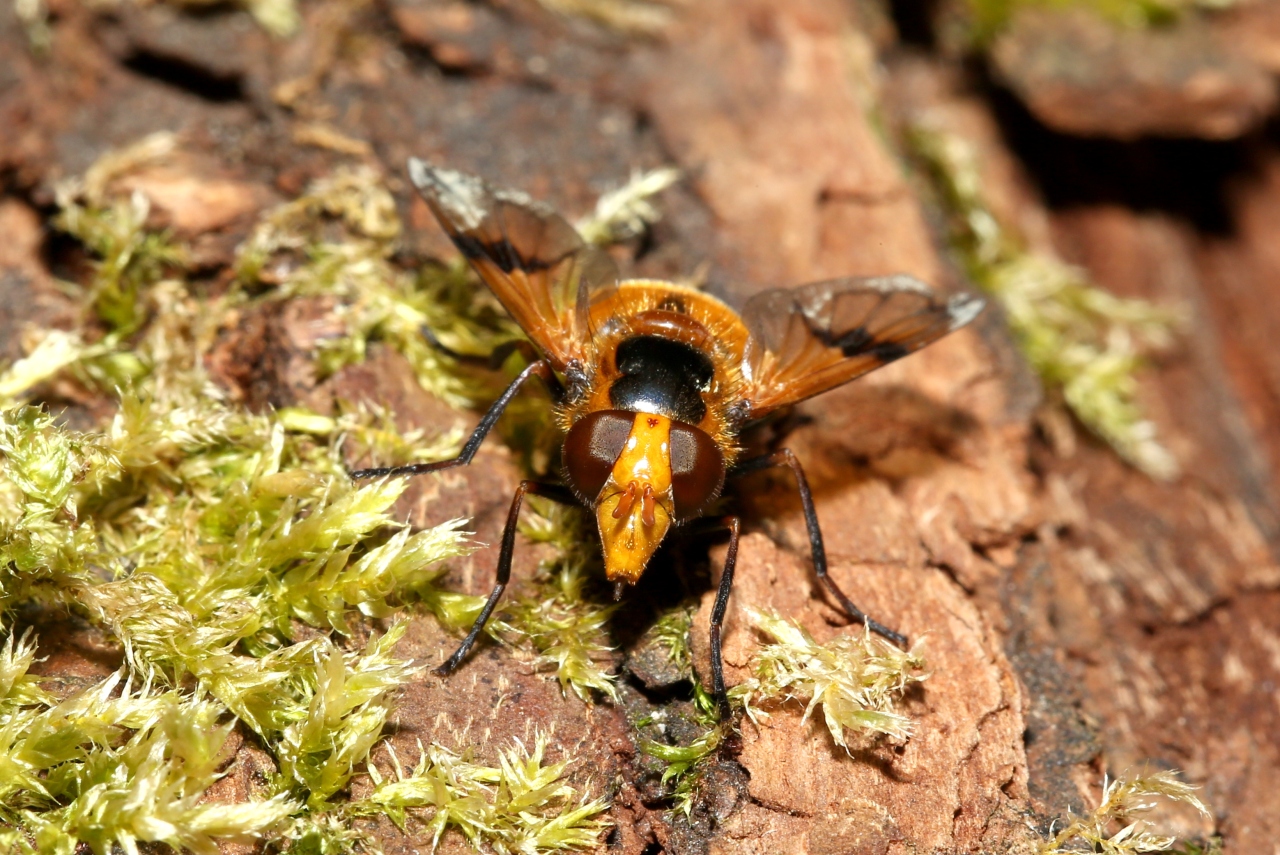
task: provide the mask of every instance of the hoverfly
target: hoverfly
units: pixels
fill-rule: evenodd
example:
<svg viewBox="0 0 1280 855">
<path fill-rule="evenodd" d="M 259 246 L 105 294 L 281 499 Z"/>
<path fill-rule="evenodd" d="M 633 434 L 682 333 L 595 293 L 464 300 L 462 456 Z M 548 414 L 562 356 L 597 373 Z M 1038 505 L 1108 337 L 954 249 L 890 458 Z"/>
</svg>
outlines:
<svg viewBox="0 0 1280 855">
<path fill-rule="evenodd" d="M 559 213 L 517 191 L 496 188 L 474 176 L 409 159 L 410 178 L 448 235 L 526 334 L 537 354 L 490 407 L 455 459 L 353 472 L 355 478 L 426 473 L 468 464 L 506 406 L 530 378 L 537 377 L 549 388 L 564 435 L 562 483 L 525 480 L 517 488 L 503 532 L 495 585 L 468 635 L 435 673 L 447 676 L 460 665 L 492 614 L 509 581 L 518 517 L 524 496 L 532 494 L 593 508 L 602 542 L 605 574 L 618 596 L 638 579 L 670 529 L 703 517 L 733 478 L 770 467 L 789 467 L 799 490 L 817 579 L 852 619 L 900 645 L 906 638 L 862 613 L 829 576 L 822 535 L 804 470 L 790 449 L 744 459 L 737 440 L 744 429 L 773 412 L 838 386 L 911 353 L 972 321 L 983 308 L 983 300 L 965 293 L 940 302 L 925 284 L 906 275 L 837 279 L 756 294 L 737 311 L 705 292 L 662 280 L 622 280 L 609 255 L 584 241 Z M 710 626 L 713 689 L 723 717 L 727 714 L 720 636 L 736 562 L 741 518 L 731 515 L 719 519 L 730 537 Z"/>
</svg>

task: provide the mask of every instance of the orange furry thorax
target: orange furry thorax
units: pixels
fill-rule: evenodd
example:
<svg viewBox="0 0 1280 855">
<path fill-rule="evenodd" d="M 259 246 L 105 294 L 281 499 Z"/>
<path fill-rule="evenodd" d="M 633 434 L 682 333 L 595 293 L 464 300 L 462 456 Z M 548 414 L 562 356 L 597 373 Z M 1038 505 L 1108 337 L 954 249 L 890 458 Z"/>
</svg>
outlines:
<svg viewBox="0 0 1280 855">
<path fill-rule="evenodd" d="M 749 332 L 737 313 L 718 299 L 690 287 L 659 280 L 627 280 L 590 306 L 589 321 L 591 332 L 585 363 L 587 395 L 565 407 L 561 415 L 562 427 L 566 430 L 588 413 L 612 408 L 608 389 L 620 375 L 614 360 L 619 344 L 638 335 L 659 335 L 695 347 L 709 358 L 716 371 L 709 389 L 703 394 L 707 413 L 696 426 L 708 434 L 725 455 L 725 464 L 731 464 L 738 454 L 735 432 L 728 412 L 732 403 L 740 399 L 744 380 L 741 369 Z"/>
</svg>

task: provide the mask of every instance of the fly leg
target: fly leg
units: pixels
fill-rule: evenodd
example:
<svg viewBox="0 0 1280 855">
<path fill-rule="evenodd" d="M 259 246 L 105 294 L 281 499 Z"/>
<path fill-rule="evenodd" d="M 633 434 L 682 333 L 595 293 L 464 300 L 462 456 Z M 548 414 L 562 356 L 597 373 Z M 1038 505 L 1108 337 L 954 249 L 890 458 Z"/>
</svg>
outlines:
<svg viewBox="0 0 1280 855">
<path fill-rule="evenodd" d="M 723 620 L 725 615 L 730 594 L 737 558 L 740 529 L 740 518 L 736 516 L 727 516 L 719 522 L 728 529 L 730 534 L 722 575 L 710 619 L 710 655 L 712 674 L 712 685 L 721 721 L 730 721 L 731 713 L 724 678 L 721 641 Z"/>
<path fill-rule="evenodd" d="M 867 616 L 844 594 L 828 574 L 827 559 L 824 544 L 809 485 L 799 461 L 788 448 L 741 462 L 729 474 L 730 478 L 769 468 L 786 466 L 790 468 L 796 479 L 810 543 L 813 566 L 819 582 L 853 620 L 863 623 L 869 629 L 900 646 L 906 647 L 908 640 L 906 636 L 883 625 Z"/>
<path fill-rule="evenodd" d="M 496 573 L 496 582 L 485 604 L 465 639 L 451 656 L 433 672 L 440 676 L 446 676 L 456 670 L 473 646 L 495 608 L 509 581 L 519 514 L 525 494 L 540 495 L 565 504 L 577 504 L 577 500 L 569 490 L 559 485 L 526 480 L 517 488 L 504 529 Z"/>
<path fill-rule="evenodd" d="M 546 384 L 557 402 L 563 397 L 563 388 L 547 360 L 538 360 L 526 367 L 491 406 L 456 457 L 446 460 L 427 463 L 418 463 L 395 467 L 382 467 L 359 470 L 349 473 L 353 479 L 387 476 L 410 475 L 432 472 L 469 464 L 487 435 L 496 423 L 507 406 L 530 377 L 537 376 Z"/>
</svg>

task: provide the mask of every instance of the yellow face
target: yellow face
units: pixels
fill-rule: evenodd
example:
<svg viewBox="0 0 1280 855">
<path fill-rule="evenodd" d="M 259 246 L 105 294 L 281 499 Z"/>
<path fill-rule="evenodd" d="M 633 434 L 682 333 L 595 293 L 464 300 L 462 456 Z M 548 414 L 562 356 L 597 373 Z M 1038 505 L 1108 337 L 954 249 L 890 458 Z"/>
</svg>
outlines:
<svg viewBox="0 0 1280 855">
<path fill-rule="evenodd" d="M 603 547 L 606 574 L 609 581 L 635 584 L 671 526 L 674 506 L 673 500 L 670 443 L 671 423 L 668 418 L 655 414 L 637 413 L 625 444 L 600 495 L 596 510 Z"/>
</svg>

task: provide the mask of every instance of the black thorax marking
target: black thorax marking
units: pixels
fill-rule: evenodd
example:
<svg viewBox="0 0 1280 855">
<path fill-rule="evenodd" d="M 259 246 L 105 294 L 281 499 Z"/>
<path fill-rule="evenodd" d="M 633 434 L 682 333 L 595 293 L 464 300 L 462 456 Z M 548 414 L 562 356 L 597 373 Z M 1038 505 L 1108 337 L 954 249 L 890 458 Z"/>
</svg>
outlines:
<svg viewBox="0 0 1280 855">
<path fill-rule="evenodd" d="M 617 350 L 617 369 L 622 376 L 612 384 L 609 391 L 610 401 L 615 408 L 635 412 L 651 412 L 679 421 L 696 425 L 705 417 L 706 406 L 701 393 L 709 389 L 714 373 L 714 367 L 707 355 L 690 345 L 656 336 L 637 336 L 622 341 Z"/>
</svg>

